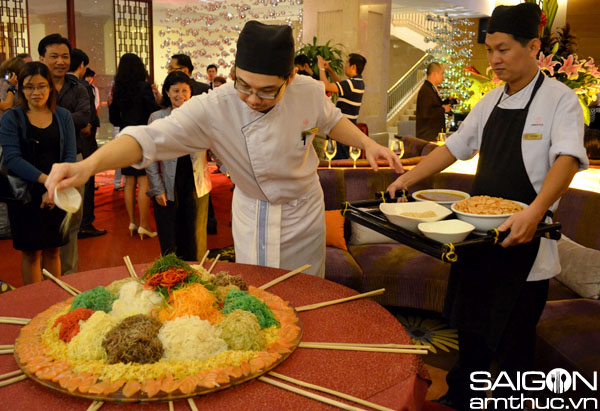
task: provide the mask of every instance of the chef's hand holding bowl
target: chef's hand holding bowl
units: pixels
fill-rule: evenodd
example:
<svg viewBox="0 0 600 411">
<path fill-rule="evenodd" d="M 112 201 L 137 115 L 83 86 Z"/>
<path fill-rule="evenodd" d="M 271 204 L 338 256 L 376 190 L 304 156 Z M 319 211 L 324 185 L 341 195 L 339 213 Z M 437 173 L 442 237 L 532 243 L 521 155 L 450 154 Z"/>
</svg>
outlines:
<svg viewBox="0 0 600 411">
<path fill-rule="evenodd" d="M 55 190 L 63 190 L 72 187 L 79 187 L 84 185 L 88 181 L 94 170 L 88 157 L 88 159 L 74 163 L 55 163 L 52 167 L 51 171 L 45 183 L 50 201 L 54 201 L 54 196 Z"/>
</svg>

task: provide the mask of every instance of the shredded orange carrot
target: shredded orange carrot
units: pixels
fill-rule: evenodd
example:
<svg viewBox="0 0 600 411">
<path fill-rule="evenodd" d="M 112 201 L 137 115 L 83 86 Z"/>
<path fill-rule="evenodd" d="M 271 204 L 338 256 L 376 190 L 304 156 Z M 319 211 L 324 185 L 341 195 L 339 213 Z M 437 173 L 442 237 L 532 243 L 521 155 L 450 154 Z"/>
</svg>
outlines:
<svg viewBox="0 0 600 411">
<path fill-rule="evenodd" d="M 153 276 L 146 280 L 145 284 L 151 287 L 155 288 L 159 286 L 170 288 L 182 282 L 186 279 L 187 275 L 186 271 L 183 269 L 170 268 L 169 270 L 155 274 Z"/>
<path fill-rule="evenodd" d="M 194 315 L 199 317 L 204 320 L 208 320 L 212 325 L 223 320 L 223 314 L 217 308 L 217 297 L 202 285 L 197 283 L 186 288 L 173 291 L 169 300 L 170 307 L 163 308 L 159 313 L 158 319 L 163 322 L 171 320 L 181 316 L 190 315 Z"/>
</svg>

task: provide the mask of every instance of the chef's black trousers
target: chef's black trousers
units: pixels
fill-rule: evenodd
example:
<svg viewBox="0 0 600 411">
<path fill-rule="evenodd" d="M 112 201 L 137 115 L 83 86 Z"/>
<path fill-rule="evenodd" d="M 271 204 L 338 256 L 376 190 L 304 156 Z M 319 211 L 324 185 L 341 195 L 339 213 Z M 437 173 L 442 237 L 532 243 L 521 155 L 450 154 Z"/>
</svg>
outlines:
<svg viewBox="0 0 600 411">
<path fill-rule="evenodd" d="M 517 372 L 533 371 L 536 339 L 536 325 L 542 313 L 547 299 L 549 280 L 538 281 L 528 282 L 524 286 L 504 332 L 500 344 L 496 350 L 490 349 L 483 335 L 459 329 L 459 358 L 456 364 L 449 372 L 446 379 L 449 389 L 445 397 L 460 410 L 469 410 L 471 398 L 486 398 L 486 391 L 471 390 L 471 373 L 477 371 L 489 371 L 495 359 L 497 366 L 497 372 L 505 371 L 512 381 L 516 383 Z M 508 398 L 512 396 L 520 398 L 521 392 L 515 392 L 506 388 L 499 388 L 492 392 L 493 398 Z M 526 397 L 531 397 L 530 393 L 524 392 Z M 493 382 L 494 374 L 491 378 Z"/>
</svg>

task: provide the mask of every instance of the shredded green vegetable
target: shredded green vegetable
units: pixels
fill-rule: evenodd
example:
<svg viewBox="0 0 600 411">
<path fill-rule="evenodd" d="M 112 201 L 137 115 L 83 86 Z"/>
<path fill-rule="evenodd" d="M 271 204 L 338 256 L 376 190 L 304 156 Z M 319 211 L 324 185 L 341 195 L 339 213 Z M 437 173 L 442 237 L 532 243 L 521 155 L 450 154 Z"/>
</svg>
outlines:
<svg viewBox="0 0 600 411">
<path fill-rule="evenodd" d="M 234 310 L 231 314 L 227 315 L 224 320 L 215 326 L 221 331 L 221 336 L 227 344 L 230 350 L 255 351 L 262 351 L 266 344 L 266 341 L 256 317 L 253 313 L 242 310 Z"/>
<path fill-rule="evenodd" d="M 98 311 L 103 311 L 106 313 L 111 312 L 113 303 L 116 298 L 103 287 L 99 286 L 84 292 L 75 297 L 70 310 L 72 311 L 80 307 Z"/>
<path fill-rule="evenodd" d="M 150 277 L 155 274 L 169 270 L 171 268 L 181 268 L 185 270 L 188 274 L 194 272 L 191 266 L 184 261 L 179 258 L 173 253 L 172 253 L 165 256 L 161 257 L 154 262 L 152 266 L 147 269 L 143 277 L 143 279 Z"/>
<path fill-rule="evenodd" d="M 275 325 L 279 326 L 280 324 L 275 318 L 272 312 L 265 303 L 253 296 L 243 291 L 235 289 L 232 289 L 227 295 L 224 304 L 223 313 L 227 314 L 231 313 L 235 310 L 238 309 L 251 312 L 255 315 L 262 329 Z"/>
</svg>

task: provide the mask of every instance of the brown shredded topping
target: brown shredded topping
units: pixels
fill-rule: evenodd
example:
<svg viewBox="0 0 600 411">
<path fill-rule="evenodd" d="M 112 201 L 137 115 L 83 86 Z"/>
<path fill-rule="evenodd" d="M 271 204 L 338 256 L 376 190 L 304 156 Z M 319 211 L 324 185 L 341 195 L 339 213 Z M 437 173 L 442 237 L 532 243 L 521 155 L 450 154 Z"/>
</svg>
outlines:
<svg viewBox="0 0 600 411">
<path fill-rule="evenodd" d="M 131 362 L 144 364 L 157 362 L 163 356 L 163 347 L 158 337 L 158 332 L 162 325 L 161 322 L 146 315 L 138 314 L 125 319 L 107 333 L 102 344 L 108 355 L 107 362 L 110 364 L 121 363 L 131 363 Z"/>
</svg>

